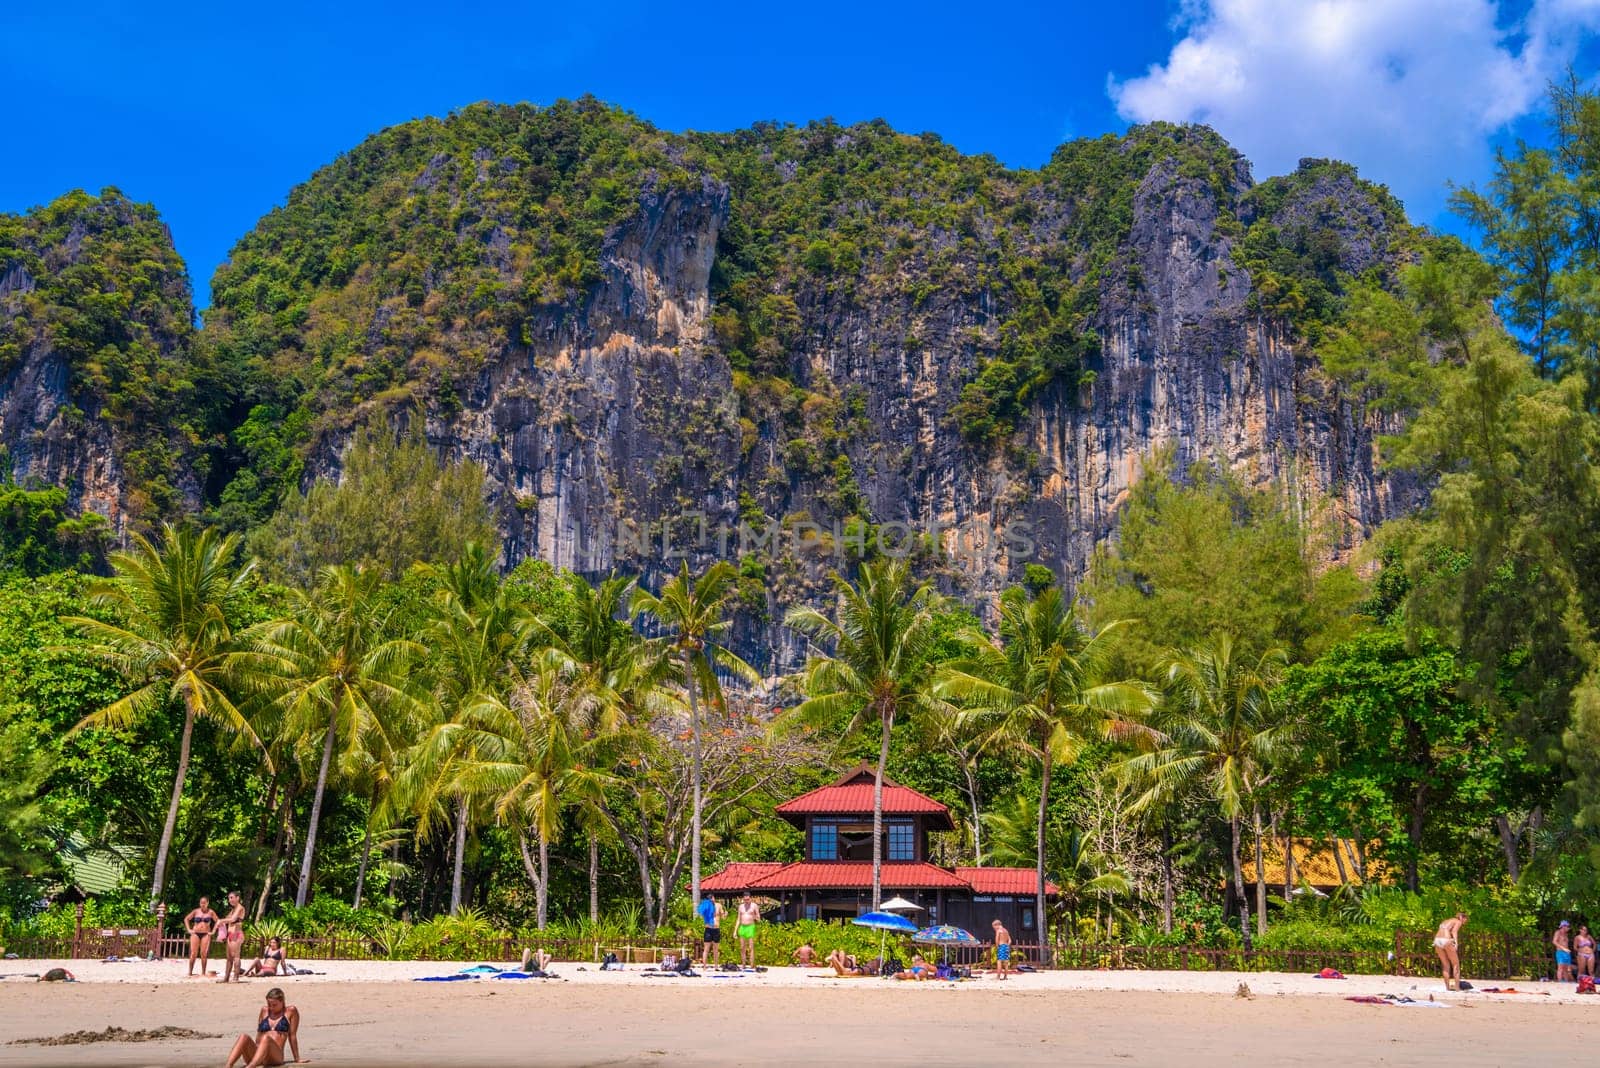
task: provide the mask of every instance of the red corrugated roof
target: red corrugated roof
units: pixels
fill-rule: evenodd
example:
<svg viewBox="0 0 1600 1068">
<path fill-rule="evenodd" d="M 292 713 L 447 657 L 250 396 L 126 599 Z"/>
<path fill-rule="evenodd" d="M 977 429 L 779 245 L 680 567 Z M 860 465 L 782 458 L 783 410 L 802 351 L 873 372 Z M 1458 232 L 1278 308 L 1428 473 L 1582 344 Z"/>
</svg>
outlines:
<svg viewBox="0 0 1600 1068">
<path fill-rule="evenodd" d="M 738 893 L 748 890 L 759 892 L 810 889 L 871 889 L 871 862 L 732 862 L 720 871 L 702 880 L 702 893 Z M 965 867 L 952 870 L 925 863 L 884 863 L 881 884 L 887 896 L 898 890 L 943 889 L 969 890 L 977 894 L 1012 895 L 1035 895 L 1035 870 L 1024 868 Z M 1054 896 L 1060 892 L 1055 883 L 1046 881 L 1047 894 Z"/>
<path fill-rule="evenodd" d="M 807 889 L 870 889 L 872 884 L 872 867 L 870 862 L 798 862 L 779 866 L 774 870 L 762 873 L 747 872 L 725 879 L 731 873 L 727 870 L 702 881 L 702 889 L 719 892 L 751 890 L 758 892 Z M 968 889 L 968 883 L 947 869 L 926 863 L 900 863 L 883 864 L 881 884 L 886 894 L 903 889 Z M 728 885 L 741 877 L 745 880 L 741 885 Z"/>
<path fill-rule="evenodd" d="M 701 887 L 703 893 L 742 891 L 754 881 L 771 874 L 784 867 L 784 862 L 731 862 L 723 870 L 702 879 Z"/>
<path fill-rule="evenodd" d="M 774 812 L 800 826 L 805 815 L 851 815 L 870 816 L 873 811 L 874 770 L 862 765 L 832 784 L 816 789 L 777 806 Z M 930 828 L 954 829 L 947 806 L 911 788 L 902 786 L 885 777 L 883 787 L 883 812 L 887 815 L 904 815 L 923 814 L 936 817 L 929 822 Z"/>
<path fill-rule="evenodd" d="M 958 868 L 954 869 L 956 875 L 968 883 L 976 894 L 1037 895 L 1037 878 L 1035 869 L 994 867 Z M 1046 893 L 1053 896 L 1059 893 L 1059 888 L 1052 882 L 1046 881 Z"/>
</svg>

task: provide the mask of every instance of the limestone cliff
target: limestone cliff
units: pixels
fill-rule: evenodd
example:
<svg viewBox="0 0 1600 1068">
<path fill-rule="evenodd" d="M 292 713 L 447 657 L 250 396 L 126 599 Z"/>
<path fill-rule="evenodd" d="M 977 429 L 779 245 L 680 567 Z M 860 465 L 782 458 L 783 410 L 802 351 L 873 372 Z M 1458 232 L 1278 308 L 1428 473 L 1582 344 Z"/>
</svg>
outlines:
<svg viewBox="0 0 1600 1068">
<path fill-rule="evenodd" d="M 1342 284 L 1360 273 L 1390 281 L 1423 241 L 1391 198 L 1343 165 L 1308 160 L 1296 174 L 1254 184 L 1245 161 L 1205 128 L 1158 126 L 1063 146 L 1043 169 L 1021 172 L 882 125 L 765 127 L 723 135 L 672 135 L 590 100 L 546 108 L 480 106 L 384 131 L 317 174 L 241 241 L 217 276 L 194 374 L 212 374 L 222 395 L 189 433 L 202 483 L 171 456 L 171 483 L 234 526 L 259 521 L 282 490 L 334 471 L 350 428 L 372 418 L 424 418 L 430 441 L 486 466 L 509 564 L 533 555 L 585 573 L 675 567 L 677 552 L 739 559 L 748 627 L 765 626 L 869 541 L 914 545 L 921 568 L 978 601 L 1041 562 L 1072 581 L 1115 525 L 1118 505 L 1151 450 L 1170 446 L 1181 463 L 1213 459 L 1335 517 L 1339 553 L 1418 501 L 1418 488 L 1378 470 L 1373 420 L 1320 371 L 1316 336 L 1337 321 Z M 129 481 L 117 466 L 116 421 L 84 406 L 77 439 L 64 430 L 73 377 L 37 331 L 4 365 L 0 423 L 16 469 L 81 485 L 80 501 L 114 510 Z M 18 297 L 40 270 L 72 263 L 70 250 L 1 262 L 0 314 L 19 322 Z M 188 342 L 143 326 L 145 350 L 170 354 Z"/>
<path fill-rule="evenodd" d="M 199 506 L 201 493 L 188 460 L 195 405 L 190 352 L 195 337 L 188 279 L 166 228 L 150 207 L 132 203 L 110 188 L 97 198 L 76 192 L 24 215 L 0 215 L 0 443 L 8 467 L 2 472 L 20 483 L 39 482 L 64 486 L 74 510 L 98 512 L 112 521 L 113 530 Z"/>
</svg>

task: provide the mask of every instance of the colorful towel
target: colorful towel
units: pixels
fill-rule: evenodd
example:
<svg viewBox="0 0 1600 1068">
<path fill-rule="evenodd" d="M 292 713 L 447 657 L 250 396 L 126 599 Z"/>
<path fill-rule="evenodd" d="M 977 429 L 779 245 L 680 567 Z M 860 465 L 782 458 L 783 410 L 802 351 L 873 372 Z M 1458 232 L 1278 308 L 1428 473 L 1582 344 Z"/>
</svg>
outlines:
<svg viewBox="0 0 1600 1068">
<path fill-rule="evenodd" d="M 413 980 L 420 982 L 442 982 L 465 981 L 477 978 L 475 975 L 455 974 L 454 975 L 440 976 L 420 977 Z"/>
</svg>

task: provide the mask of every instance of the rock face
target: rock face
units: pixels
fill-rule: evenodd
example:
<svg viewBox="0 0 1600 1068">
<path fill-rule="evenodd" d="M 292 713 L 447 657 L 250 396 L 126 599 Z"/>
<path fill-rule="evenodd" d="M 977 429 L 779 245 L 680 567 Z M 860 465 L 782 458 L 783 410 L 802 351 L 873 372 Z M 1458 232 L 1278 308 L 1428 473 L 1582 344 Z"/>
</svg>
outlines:
<svg viewBox="0 0 1600 1068">
<path fill-rule="evenodd" d="M 1368 271 L 1390 279 L 1416 242 L 1397 204 L 1342 165 L 1308 160 L 1296 174 L 1255 185 L 1244 160 L 1204 128 L 1160 127 L 1064 146 L 1040 172 L 1015 171 L 882 126 L 762 127 L 729 135 L 671 136 L 591 101 L 545 109 L 480 107 L 383 132 L 315 176 L 241 242 L 214 282 L 216 301 L 199 342 L 133 304 L 123 345 L 147 379 L 203 351 L 224 394 L 189 440 L 222 442 L 194 463 L 207 472 L 203 490 L 176 446 L 166 452 L 166 484 L 191 507 L 222 503 L 258 520 L 270 507 L 276 473 L 253 459 L 268 437 L 307 458 L 301 481 L 336 473 L 349 429 L 367 419 L 423 417 L 431 442 L 485 465 L 509 565 L 533 556 L 585 573 L 639 571 L 648 586 L 681 560 L 737 559 L 746 626 L 788 656 L 776 618 L 871 544 L 908 552 L 947 589 L 982 603 L 1035 562 L 1075 582 L 1151 453 L 1170 448 L 1178 464 L 1222 463 L 1257 485 L 1282 484 L 1307 511 L 1333 519 L 1337 555 L 1419 501 L 1419 487 L 1378 470 L 1375 422 L 1323 373 L 1306 336 L 1332 316 L 1341 279 Z M 74 485 L 78 504 L 117 513 L 139 486 L 127 472 L 115 391 L 83 351 L 61 356 L 36 328 L 38 275 L 75 264 L 70 224 L 36 224 L 30 252 L 0 259 L 0 319 L 15 340 L 0 364 L 0 431 L 16 471 Z M 169 389 L 160 403 L 200 405 Z"/>
<path fill-rule="evenodd" d="M 72 509 L 103 514 L 118 532 L 132 519 L 146 521 L 200 506 L 201 494 L 180 432 L 189 420 L 178 411 L 188 399 L 193 313 L 187 277 L 167 230 L 150 207 L 133 204 L 113 189 L 96 198 L 76 192 L 24 216 L 0 216 L 0 447 L 8 464 L 3 473 L 20 483 L 49 483 L 67 488 Z"/>
</svg>

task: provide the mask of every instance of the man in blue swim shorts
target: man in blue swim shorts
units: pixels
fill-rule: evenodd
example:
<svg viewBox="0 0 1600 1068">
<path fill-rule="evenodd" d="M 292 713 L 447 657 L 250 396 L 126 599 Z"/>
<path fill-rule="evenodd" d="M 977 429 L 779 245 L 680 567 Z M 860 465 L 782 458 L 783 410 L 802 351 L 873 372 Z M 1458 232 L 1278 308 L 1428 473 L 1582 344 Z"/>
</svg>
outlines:
<svg viewBox="0 0 1600 1068">
<path fill-rule="evenodd" d="M 1010 968 L 1011 946 L 1012 939 L 1010 933 L 998 918 L 993 921 L 997 967 L 997 979 L 1002 980 L 1007 979 L 1007 974 Z"/>
<path fill-rule="evenodd" d="M 1552 939 L 1552 943 L 1555 949 L 1557 981 L 1571 981 L 1573 977 L 1573 957 L 1571 949 L 1571 941 L 1570 922 L 1562 919 Z"/>
</svg>

